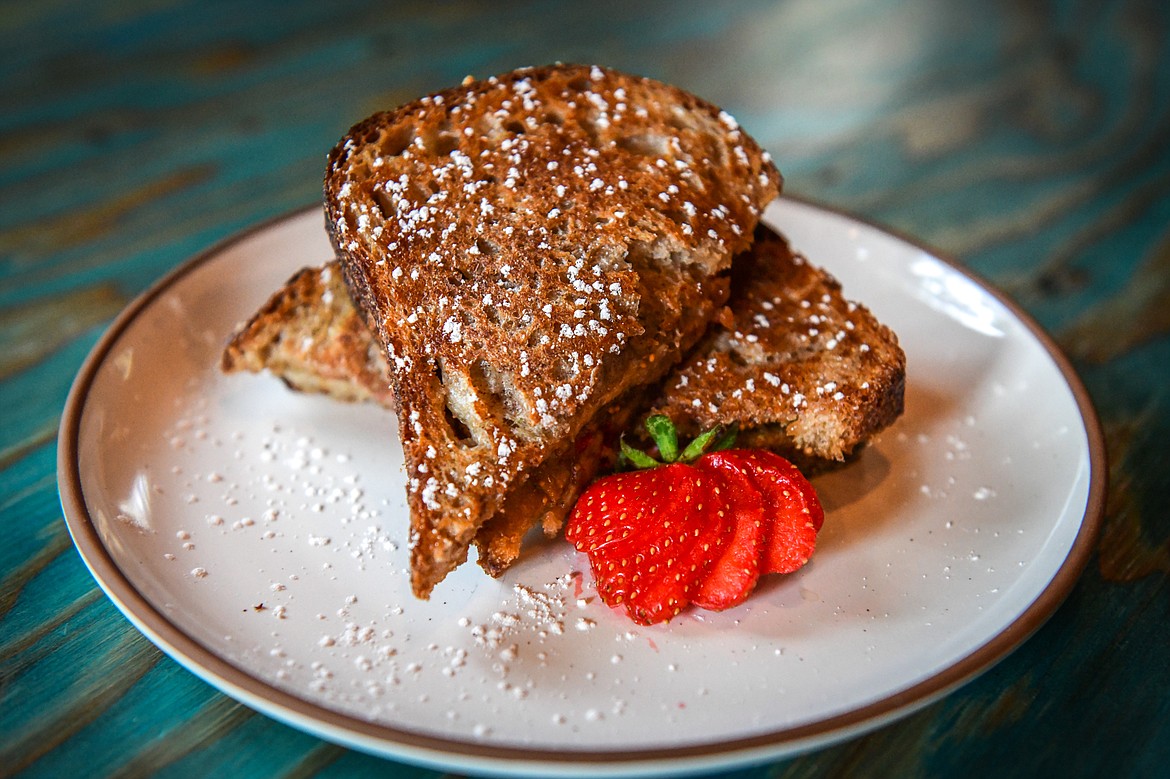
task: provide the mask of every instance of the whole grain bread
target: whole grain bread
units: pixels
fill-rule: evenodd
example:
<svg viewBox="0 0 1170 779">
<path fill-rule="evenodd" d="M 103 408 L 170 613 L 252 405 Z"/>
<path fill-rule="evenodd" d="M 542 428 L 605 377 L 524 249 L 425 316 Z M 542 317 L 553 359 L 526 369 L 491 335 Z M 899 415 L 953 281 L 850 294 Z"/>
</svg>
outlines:
<svg viewBox="0 0 1170 779">
<path fill-rule="evenodd" d="M 672 86 L 596 67 L 561 65 L 520 71 L 463 85 L 371 117 L 352 128 L 330 154 L 325 180 L 326 221 L 353 301 L 391 364 L 390 375 L 406 461 L 414 591 L 421 598 L 464 559 L 477 534 L 546 463 L 569 455 L 598 413 L 665 374 L 697 340 L 727 296 L 726 270 L 735 254 L 749 247 L 761 210 L 778 192 L 780 177 L 767 155 L 720 109 Z"/>
<path fill-rule="evenodd" d="M 719 424 L 738 424 L 741 445 L 772 449 L 807 467 L 818 467 L 827 462 L 843 460 L 902 414 L 907 360 L 895 334 L 863 306 L 844 297 L 838 280 L 794 251 L 785 238 L 761 226 L 752 251 L 735 260 L 731 291 L 727 305 L 703 340 L 667 380 L 653 411 L 670 415 L 682 433 L 693 435 Z"/>
<path fill-rule="evenodd" d="M 222 354 L 221 367 L 224 372 L 269 372 L 294 390 L 328 395 L 342 402 L 371 402 L 394 410 L 390 373 L 379 347 L 354 306 L 342 281 L 336 260 L 321 267 L 304 268 L 277 290 L 252 318 L 238 327 Z M 477 563 L 492 576 L 499 576 L 520 556 L 522 540 L 534 526 L 541 525 L 549 537 L 557 534 L 569 508 L 586 485 L 616 459 L 612 443 L 627 428 L 638 406 L 633 403 L 614 403 L 581 433 L 570 455 L 547 460 L 522 483 L 510 491 L 500 510 L 476 533 Z"/>
</svg>

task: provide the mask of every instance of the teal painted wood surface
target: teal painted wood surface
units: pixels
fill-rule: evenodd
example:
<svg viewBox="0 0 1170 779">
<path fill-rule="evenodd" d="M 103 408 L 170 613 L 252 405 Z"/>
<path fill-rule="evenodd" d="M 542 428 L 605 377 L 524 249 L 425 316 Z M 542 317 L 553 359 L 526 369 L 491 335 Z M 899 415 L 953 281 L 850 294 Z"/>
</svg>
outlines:
<svg viewBox="0 0 1170 779">
<path fill-rule="evenodd" d="M 843 208 L 923 239 L 956 257 L 1019 301 L 1067 350 L 1094 398 L 1109 439 L 1111 490 L 1103 531 L 1091 563 L 1068 600 L 1031 641 L 972 684 L 900 722 L 820 752 L 733 773 L 741 777 L 900 776 L 1168 776 L 1170 761 L 1170 370 L 1170 8 L 1158 2 L 731 2 L 232 3 L 135 0 L 119 2 L 0 2 L 0 597 L 0 776 L 433 776 L 433 772 L 347 751 L 255 714 L 185 672 L 140 636 L 99 591 L 68 541 L 55 483 L 56 430 L 68 387 L 89 348 L 124 304 L 187 257 L 243 227 L 318 199 L 325 152 L 355 119 L 462 79 L 557 60 L 595 62 L 672 81 L 728 108 L 778 159 L 788 191 Z"/>
</svg>

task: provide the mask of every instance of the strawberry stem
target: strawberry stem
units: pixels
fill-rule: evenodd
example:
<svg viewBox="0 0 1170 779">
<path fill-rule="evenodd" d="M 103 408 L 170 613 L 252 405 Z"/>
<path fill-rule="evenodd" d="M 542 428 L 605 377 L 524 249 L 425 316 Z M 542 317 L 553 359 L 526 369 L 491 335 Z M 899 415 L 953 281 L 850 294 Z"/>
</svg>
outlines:
<svg viewBox="0 0 1170 779">
<path fill-rule="evenodd" d="M 652 468 L 662 464 L 644 452 L 627 444 L 623 436 L 620 440 L 619 444 L 622 457 L 637 469 Z"/>
<path fill-rule="evenodd" d="M 696 459 L 705 452 L 711 449 L 711 445 L 718 440 L 719 444 L 723 442 L 726 429 L 724 425 L 719 424 L 692 440 L 688 446 L 684 449 L 679 459 L 686 462 Z"/>
<path fill-rule="evenodd" d="M 736 441 L 738 433 L 738 422 L 734 422 L 724 427 L 724 435 L 712 446 L 706 451 L 720 451 L 732 448 Z"/>
<path fill-rule="evenodd" d="M 671 463 L 678 459 L 679 453 L 676 427 L 667 415 L 657 414 L 647 418 L 645 426 L 658 447 L 659 453 L 664 462 Z"/>
<path fill-rule="evenodd" d="M 666 415 L 651 415 L 645 422 L 646 429 L 656 444 L 661 461 L 640 450 L 629 445 L 623 437 L 619 440 L 620 455 L 619 468 L 629 464 L 635 469 L 647 469 L 674 462 L 688 463 L 698 458 L 707 452 L 728 449 L 734 445 L 739 427 L 734 423 L 727 425 L 719 424 L 692 440 L 681 452 L 679 452 L 677 431 L 672 421 Z"/>
</svg>

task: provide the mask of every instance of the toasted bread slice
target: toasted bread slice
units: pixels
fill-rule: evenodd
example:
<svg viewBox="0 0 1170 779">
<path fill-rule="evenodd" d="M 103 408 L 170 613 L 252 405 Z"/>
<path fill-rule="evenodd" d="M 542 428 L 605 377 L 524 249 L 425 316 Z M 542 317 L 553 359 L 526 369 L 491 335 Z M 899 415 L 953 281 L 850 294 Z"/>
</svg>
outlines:
<svg viewBox="0 0 1170 779">
<path fill-rule="evenodd" d="M 727 297 L 727 270 L 733 255 L 748 247 L 761 210 L 778 193 L 779 175 L 766 154 L 721 110 L 675 87 L 594 67 L 550 65 L 464 85 L 371 117 L 353 128 L 330 154 L 325 181 L 326 220 L 354 303 L 388 357 L 407 470 L 414 593 L 424 599 L 444 576 L 463 561 L 478 532 L 545 463 L 567 455 L 598 413 L 642 385 L 658 382 L 704 332 L 706 323 Z"/>
<path fill-rule="evenodd" d="M 895 334 L 864 307 L 846 299 L 837 280 L 792 249 L 784 238 L 760 227 L 753 251 L 736 260 L 728 305 L 704 339 L 667 380 L 654 412 L 670 415 L 682 433 L 694 435 L 717 424 L 738 423 L 740 444 L 774 450 L 804 464 L 842 460 L 902 414 L 906 361 Z"/>
<path fill-rule="evenodd" d="M 305 392 L 326 394 L 343 401 L 370 401 L 392 407 L 389 369 L 382 351 L 352 303 L 336 262 L 320 268 L 304 268 L 296 274 L 247 322 L 237 330 L 222 354 L 220 367 L 226 372 L 268 370 L 294 389 Z"/>
</svg>

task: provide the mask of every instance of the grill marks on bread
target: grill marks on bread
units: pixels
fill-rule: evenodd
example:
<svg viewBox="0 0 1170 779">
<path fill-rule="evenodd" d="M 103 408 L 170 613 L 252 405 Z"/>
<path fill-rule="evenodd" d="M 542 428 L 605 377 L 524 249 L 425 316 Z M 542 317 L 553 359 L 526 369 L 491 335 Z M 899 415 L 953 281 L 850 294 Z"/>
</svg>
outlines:
<svg viewBox="0 0 1170 779">
<path fill-rule="evenodd" d="M 778 194 L 779 176 L 765 153 L 724 113 L 693 96 L 661 83 L 591 67 L 555 66 L 474 82 L 372 117 L 354 127 L 331 154 L 325 185 L 328 223 L 351 293 L 391 363 L 406 458 L 414 545 L 414 589 L 422 597 L 464 557 L 478 527 L 499 511 L 507 493 L 543 462 L 566 452 L 595 413 L 637 386 L 654 382 L 695 342 L 728 292 L 724 272 L 733 254 L 748 248 L 761 208 Z"/>
</svg>

